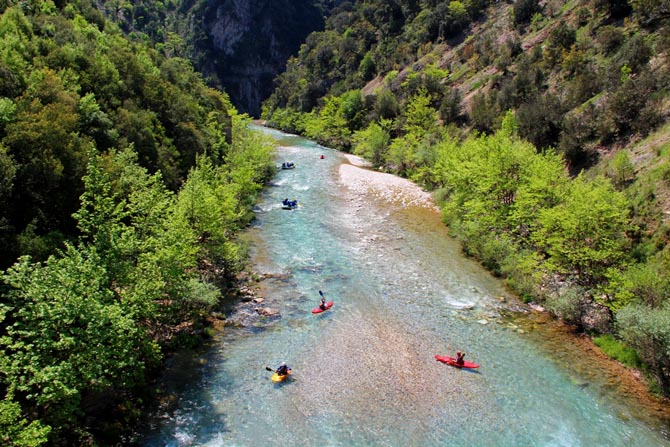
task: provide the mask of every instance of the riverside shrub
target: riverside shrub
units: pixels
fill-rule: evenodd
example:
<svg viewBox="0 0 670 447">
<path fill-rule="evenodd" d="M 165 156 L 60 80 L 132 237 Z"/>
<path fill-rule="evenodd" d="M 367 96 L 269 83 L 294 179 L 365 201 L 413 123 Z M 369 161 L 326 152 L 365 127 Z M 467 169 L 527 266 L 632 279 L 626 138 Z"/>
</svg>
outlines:
<svg viewBox="0 0 670 447">
<path fill-rule="evenodd" d="M 627 346 L 609 334 L 596 337 L 593 340 L 596 345 L 608 356 L 618 361 L 627 366 L 637 368 L 641 366 L 640 360 L 635 350 Z"/>
</svg>

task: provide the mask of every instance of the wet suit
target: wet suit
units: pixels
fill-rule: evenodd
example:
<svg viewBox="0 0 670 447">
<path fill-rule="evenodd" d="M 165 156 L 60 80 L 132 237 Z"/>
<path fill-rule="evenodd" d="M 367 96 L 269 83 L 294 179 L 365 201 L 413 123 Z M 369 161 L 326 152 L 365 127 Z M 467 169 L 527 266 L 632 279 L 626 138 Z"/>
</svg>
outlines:
<svg viewBox="0 0 670 447">
<path fill-rule="evenodd" d="M 284 364 L 277 368 L 276 373 L 281 376 L 288 375 L 288 374 L 291 369 L 288 365 Z"/>
</svg>

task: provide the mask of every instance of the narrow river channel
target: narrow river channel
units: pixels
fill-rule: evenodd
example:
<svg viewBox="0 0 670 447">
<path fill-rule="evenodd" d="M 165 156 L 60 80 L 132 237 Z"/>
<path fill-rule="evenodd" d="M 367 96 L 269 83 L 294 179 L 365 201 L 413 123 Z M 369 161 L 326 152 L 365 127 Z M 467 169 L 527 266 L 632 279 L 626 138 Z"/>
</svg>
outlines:
<svg viewBox="0 0 670 447">
<path fill-rule="evenodd" d="M 145 446 L 522 446 L 669 446 L 667 426 L 641 409 L 621 400 L 607 378 L 591 377 L 567 347 L 544 344 L 531 325 L 519 324 L 520 308 L 500 282 L 462 254 L 433 209 L 392 196 L 368 192 L 343 180 L 343 166 L 350 162 L 343 155 L 305 139 L 263 129 L 278 139 L 278 162 L 294 161 L 296 169 L 280 171 L 257 205 L 257 219 L 245 235 L 251 243 L 251 269 L 268 278 L 259 283 L 265 301 L 262 306 L 278 310 L 281 316 L 264 318 L 250 325 L 229 325 L 220 333 L 206 352 L 192 362 L 176 360 L 171 373 L 176 402 L 175 410 L 159 415 L 137 444 Z M 454 355 L 457 349 L 467 351 L 466 359 L 481 364 L 479 370 L 460 370 L 435 361 L 434 354 Z M 290 380 L 275 385 L 266 366 L 275 368 L 284 360 L 294 369 Z M 317 316 L 310 312 L 319 302 L 319 290 L 336 303 L 331 309 Z M 298 199 L 298 210 L 282 210 L 282 199 Z M 231 320 L 240 317 L 231 309 Z"/>
</svg>

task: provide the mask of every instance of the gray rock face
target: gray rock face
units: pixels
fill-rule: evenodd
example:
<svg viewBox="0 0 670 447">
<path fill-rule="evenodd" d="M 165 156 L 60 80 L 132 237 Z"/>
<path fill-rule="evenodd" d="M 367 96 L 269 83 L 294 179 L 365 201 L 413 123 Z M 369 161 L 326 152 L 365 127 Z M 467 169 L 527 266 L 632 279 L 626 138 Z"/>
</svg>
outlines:
<svg viewBox="0 0 670 447">
<path fill-rule="evenodd" d="M 162 45 L 166 54 L 189 58 L 212 86 L 225 90 L 238 110 L 256 117 L 260 114 L 261 102 L 272 94 L 274 78 L 285 70 L 286 63 L 291 56 L 297 55 L 301 45 L 311 32 L 322 30 L 325 25 L 325 18 L 333 8 L 341 4 L 344 0 L 182 0 L 176 3 L 145 0 L 135 0 L 122 9 L 116 2 L 97 2 L 98 8 L 127 33 L 136 32 L 145 33 L 149 38 Z"/>
<path fill-rule="evenodd" d="M 589 301 L 585 303 L 581 318 L 581 322 L 587 332 L 595 331 L 600 334 L 612 333 L 613 319 L 611 311 L 605 306 L 593 301 Z"/>
<path fill-rule="evenodd" d="M 226 91 L 237 108 L 256 117 L 260 115 L 261 102 L 272 93 L 274 77 L 284 70 L 288 58 L 297 54 L 301 44 L 309 33 L 324 28 L 324 13 L 317 4 L 322 3 L 315 0 L 211 0 L 193 7 L 189 14 L 196 29 L 191 41 L 197 67 L 212 83 Z"/>
</svg>

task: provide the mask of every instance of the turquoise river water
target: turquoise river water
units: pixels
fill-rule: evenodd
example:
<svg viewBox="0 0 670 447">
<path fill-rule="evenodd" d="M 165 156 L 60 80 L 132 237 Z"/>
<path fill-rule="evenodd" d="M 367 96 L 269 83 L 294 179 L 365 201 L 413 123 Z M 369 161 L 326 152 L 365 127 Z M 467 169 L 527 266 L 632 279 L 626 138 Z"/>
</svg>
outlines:
<svg viewBox="0 0 670 447">
<path fill-rule="evenodd" d="M 669 446 L 667 425 L 617 397 L 606 381 L 580 375 L 564 359 L 571 354 L 546 346 L 528 330 L 523 330 L 508 317 L 519 312 L 515 302 L 500 282 L 462 254 L 439 220 L 439 214 L 423 207 L 395 206 L 379 198 L 348 187 L 340 179 L 340 166 L 349 162 L 343 155 L 302 138 L 262 128 L 278 140 L 278 161 L 294 161 L 297 169 L 280 171 L 264 192 L 256 210 L 257 219 L 245 235 L 251 242 L 252 269 L 268 278 L 260 282 L 265 307 L 278 310 L 281 316 L 225 327 L 206 352 L 196 358 L 175 358 L 166 378 L 176 399 L 172 410 L 159 413 L 136 444 L 146 446 L 568 446 Z M 460 370 L 435 361 L 434 354 L 453 355 L 458 348 L 467 351 L 466 359 L 481 364 L 479 370 Z M 290 381 L 274 384 L 265 366 L 277 367 L 284 360 L 294 369 Z M 328 312 L 314 316 L 310 310 L 319 303 L 319 290 L 336 303 Z M 282 198 L 297 199 L 301 207 L 291 212 L 280 208 Z"/>
</svg>

